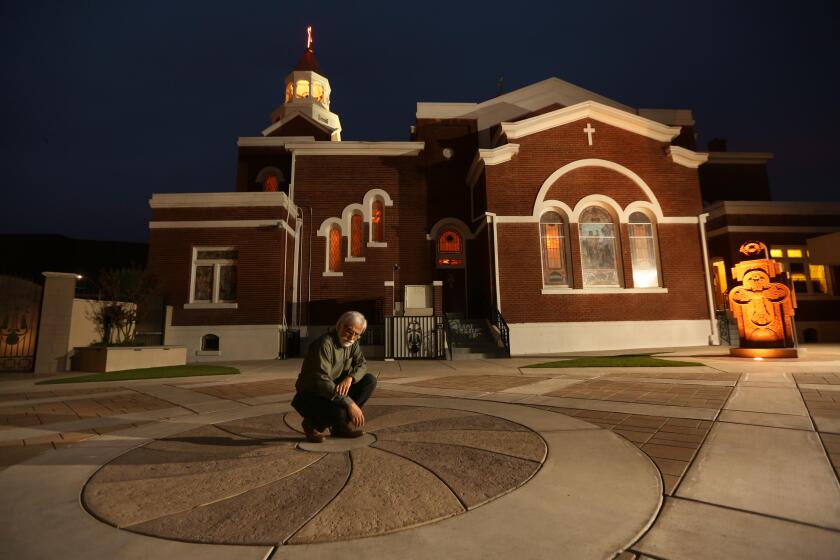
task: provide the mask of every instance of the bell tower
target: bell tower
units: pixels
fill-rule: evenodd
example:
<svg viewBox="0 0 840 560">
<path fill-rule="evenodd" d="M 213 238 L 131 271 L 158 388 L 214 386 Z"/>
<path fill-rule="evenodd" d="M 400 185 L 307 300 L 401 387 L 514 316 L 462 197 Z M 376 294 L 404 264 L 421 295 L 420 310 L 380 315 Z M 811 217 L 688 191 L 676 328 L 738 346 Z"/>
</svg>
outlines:
<svg viewBox="0 0 840 560">
<path fill-rule="evenodd" d="M 271 114 L 272 125 L 262 132 L 263 136 L 314 136 L 316 140 L 340 141 L 341 126 L 338 115 L 329 110 L 331 90 L 329 81 L 323 74 L 313 52 L 312 28 L 310 25 L 307 29 L 307 45 L 304 53 L 291 73 L 287 75 L 284 81 L 284 103 Z"/>
</svg>

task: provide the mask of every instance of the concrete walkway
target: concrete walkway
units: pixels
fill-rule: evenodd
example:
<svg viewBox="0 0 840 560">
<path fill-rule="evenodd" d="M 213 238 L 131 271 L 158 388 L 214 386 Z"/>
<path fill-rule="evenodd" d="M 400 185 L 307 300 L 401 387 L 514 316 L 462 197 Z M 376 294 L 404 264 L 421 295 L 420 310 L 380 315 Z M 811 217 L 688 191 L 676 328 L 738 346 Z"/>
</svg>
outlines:
<svg viewBox="0 0 840 560">
<path fill-rule="evenodd" d="M 837 558 L 840 544 L 840 346 L 814 345 L 801 360 L 757 361 L 728 358 L 720 348 L 678 349 L 668 357 L 701 361 L 703 366 L 676 368 L 535 369 L 522 367 L 548 358 L 468 361 L 370 362 L 380 384 L 366 409 L 366 436 L 357 440 L 328 439 L 322 444 L 303 444 L 299 418 L 289 405 L 300 360 L 235 363 L 242 375 L 70 385 L 35 386 L 31 378 L 0 379 L 0 558 L 244 558 L 542 558 Z"/>
</svg>

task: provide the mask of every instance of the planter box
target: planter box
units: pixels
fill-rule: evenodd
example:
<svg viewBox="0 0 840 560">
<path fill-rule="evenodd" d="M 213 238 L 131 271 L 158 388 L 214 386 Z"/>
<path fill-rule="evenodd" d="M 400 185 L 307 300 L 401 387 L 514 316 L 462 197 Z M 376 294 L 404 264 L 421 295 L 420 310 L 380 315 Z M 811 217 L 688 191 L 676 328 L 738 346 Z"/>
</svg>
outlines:
<svg viewBox="0 0 840 560">
<path fill-rule="evenodd" d="M 98 372 L 107 372 L 155 367 L 185 365 L 187 352 L 186 346 L 149 346 L 147 347 L 75 347 L 72 359 L 72 367 L 73 371 Z"/>
</svg>

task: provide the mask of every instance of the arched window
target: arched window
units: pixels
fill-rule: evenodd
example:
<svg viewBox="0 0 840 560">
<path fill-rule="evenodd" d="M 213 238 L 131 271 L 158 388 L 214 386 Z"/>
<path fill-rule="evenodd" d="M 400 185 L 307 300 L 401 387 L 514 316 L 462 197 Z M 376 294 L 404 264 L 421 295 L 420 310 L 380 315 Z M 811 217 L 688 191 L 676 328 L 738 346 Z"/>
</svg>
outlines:
<svg viewBox="0 0 840 560">
<path fill-rule="evenodd" d="M 219 337 L 214 334 L 207 334 L 202 336 L 201 343 L 201 351 L 219 351 Z"/>
<path fill-rule="evenodd" d="M 267 175 L 263 181 L 263 192 L 279 192 L 279 178 L 275 175 Z"/>
<path fill-rule="evenodd" d="M 295 97 L 303 99 L 309 98 L 310 94 L 310 86 L 308 80 L 297 80 L 295 88 Z"/>
<path fill-rule="evenodd" d="M 372 203 L 371 215 L 372 229 L 371 235 L 374 242 L 384 242 L 384 218 L 383 203 L 380 198 L 375 198 Z"/>
<path fill-rule="evenodd" d="M 656 247 L 653 224 L 648 216 L 642 212 L 634 212 L 630 215 L 628 226 L 631 257 L 634 287 L 640 288 L 659 287 L 658 271 L 656 253 Z"/>
<path fill-rule="evenodd" d="M 464 265 L 464 254 L 462 236 L 455 229 L 445 229 L 438 235 L 437 246 L 438 254 L 437 265 L 441 268 L 462 268 Z"/>
<path fill-rule="evenodd" d="M 312 96 L 315 101 L 322 103 L 324 103 L 325 98 L 324 91 L 324 87 L 322 83 L 318 82 L 312 82 Z"/>
<path fill-rule="evenodd" d="M 540 219 L 540 236 L 542 255 L 542 275 L 544 285 L 569 286 L 569 277 L 567 263 L 567 239 L 565 222 L 558 212 L 545 212 Z"/>
<path fill-rule="evenodd" d="M 350 255 L 353 257 L 362 257 L 362 231 L 363 219 L 361 213 L 354 213 L 351 218 L 351 237 L 350 246 L 351 250 Z"/>
<path fill-rule="evenodd" d="M 440 235 L 438 244 L 440 253 L 461 253 L 461 235 L 456 231 L 449 229 L 443 231 Z"/>
<path fill-rule="evenodd" d="M 291 101 L 293 97 L 294 91 L 294 86 L 292 82 L 291 81 L 286 84 L 285 93 L 285 101 L 283 102 L 287 103 Z"/>
<path fill-rule="evenodd" d="M 596 206 L 592 206 L 585 209 L 581 214 L 579 220 L 581 259 L 581 265 L 584 287 L 620 287 L 617 265 L 616 228 L 610 214 L 603 208 Z"/>
<path fill-rule="evenodd" d="M 328 251 L 329 259 L 329 271 L 334 272 L 340 272 L 342 259 L 341 248 L 341 231 L 340 227 L 333 224 L 329 231 L 329 247 Z"/>
</svg>

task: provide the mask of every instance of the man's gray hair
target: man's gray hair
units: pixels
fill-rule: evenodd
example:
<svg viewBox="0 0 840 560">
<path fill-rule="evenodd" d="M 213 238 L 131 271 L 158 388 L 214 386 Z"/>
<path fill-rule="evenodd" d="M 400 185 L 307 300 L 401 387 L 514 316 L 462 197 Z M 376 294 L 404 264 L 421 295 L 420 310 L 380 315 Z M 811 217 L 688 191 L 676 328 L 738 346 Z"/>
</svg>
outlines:
<svg viewBox="0 0 840 560">
<path fill-rule="evenodd" d="M 336 330 L 340 331 L 344 326 L 351 325 L 361 324 L 363 331 L 367 329 L 367 321 L 363 314 L 357 311 L 347 311 L 340 316 L 336 323 Z"/>
</svg>

